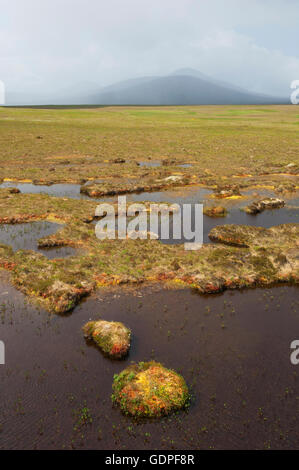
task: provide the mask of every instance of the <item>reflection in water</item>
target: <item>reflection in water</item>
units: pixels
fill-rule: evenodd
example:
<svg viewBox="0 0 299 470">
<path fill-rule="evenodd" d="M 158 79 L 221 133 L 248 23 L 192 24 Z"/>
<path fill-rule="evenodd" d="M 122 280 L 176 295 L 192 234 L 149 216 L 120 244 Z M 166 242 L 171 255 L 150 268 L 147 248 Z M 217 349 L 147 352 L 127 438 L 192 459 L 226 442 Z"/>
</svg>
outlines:
<svg viewBox="0 0 299 470">
<path fill-rule="evenodd" d="M 213 227 L 226 224 L 243 224 L 268 228 L 276 225 L 288 223 L 299 223 L 299 209 L 288 206 L 280 209 L 270 210 L 266 210 L 262 213 L 252 216 L 243 211 L 238 207 L 235 206 L 229 209 L 229 214 L 225 217 L 213 217 L 203 216 L 203 243 L 210 243 L 209 234 Z M 161 219 L 159 215 L 158 231 L 150 230 L 150 217 L 148 214 L 148 230 L 157 233 L 158 237 L 163 244 L 179 244 L 192 241 L 195 239 L 189 240 L 183 236 L 176 240 L 173 236 L 173 218 L 170 214 L 169 223 L 169 238 L 163 238 L 161 228 Z M 182 219 L 193 232 L 195 230 L 194 213 L 194 204 L 191 211 L 191 215 L 187 212 Z M 117 217 L 115 226 L 117 231 L 118 225 L 118 220 Z M 182 203 L 180 204 L 182 213 L 183 213 Z M 96 224 L 97 220 L 93 222 Z"/>
<path fill-rule="evenodd" d="M 159 167 L 161 166 L 161 162 L 159 161 L 140 161 L 139 163 L 138 161 L 138 166 L 143 167 Z"/>
<path fill-rule="evenodd" d="M 226 217 L 213 218 L 207 216 L 203 216 L 203 240 L 205 244 L 211 242 L 208 236 L 213 227 L 226 224 L 242 224 L 267 228 L 277 225 L 287 223 L 299 223 L 299 210 L 288 208 L 284 208 L 272 210 L 267 210 L 262 213 L 255 216 L 252 216 L 248 214 L 236 207 L 231 209 Z M 163 243 L 171 244 L 175 242 L 171 240 L 164 240 Z M 182 242 L 186 241 L 182 238 Z"/>
<path fill-rule="evenodd" d="M 56 184 L 48 186 L 49 185 L 35 185 L 32 183 L 23 183 L 9 182 L 5 182 L 0 185 L 0 188 L 15 187 L 19 189 L 22 193 L 27 194 L 47 194 L 51 196 L 64 197 L 79 199 L 81 198 L 80 191 L 80 184 Z"/>
<path fill-rule="evenodd" d="M 203 231 L 203 240 L 205 244 L 210 242 L 208 235 L 211 229 L 216 226 L 226 224 L 244 224 L 265 227 L 265 228 L 284 223 L 298 223 L 299 207 L 299 199 L 298 195 L 285 197 L 286 205 L 283 209 L 267 210 L 260 214 L 254 216 L 247 214 L 240 209 L 250 203 L 254 198 L 255 190 L 244 190 L 242 192 L 246 199 L 226 200 L 213 200 L 214 204 L 225 204 L 228 208 L 229 213 L 225 218 L 213 218 L 204 216 Z M 126 195 L 127 202 L 138 202 L 147 201 L 155 203 L 161 203 L 166 202 L 180 204 L 180 205 L 202 203 L 206 202 L 213 191 L 200 187 L 194 186 L 162 191 L 148 192 Z M 80 194 L 80 185 L 72 184 L 57 184 L 50 186 L 40 186 L 28 183 L 5 182 L 0 187 L 17 187 L 24 193 L 47 194 L 59 197 L 68 197 L 78 199 L 84 199 L 102 202 L 117 202 L 117 196 L 111 197 L 104 197 L 96 199 Z M 168 244 L 172 244 L 183 243 L 190 240 L 183 237 L 179 240 L 175 240 L 170 235 L 170 239 L 161 239 L 160 226 L 158 234 L 162 242 Z M 276 195 L 270 190 L 262 189 L 260 192 L 260 197 L 272 197 Z M 173 233 L 172 222 L 170 225 L 170 234 Z M 187 220 L 187 224 L 190 224 L 190 220 Z M 194 228 L 191 220 L 191 227 Z"/>
<path fill-rule="evenodd" d="M 14 251 L 21 250 L 32 250 L 42 254 L 51 259 L 56 258 L 61 258 L 69 256 L 73 256 L 76 254 L 76 250 L 71 247 L 59 247 L 38 249 L 37 242 L 40 238 L 49 236 L 55 233 L 64 226 L 63 225 L 46 221 L 38 221 L 29 223 L 10 225 L 0 225 L 0 243 L 2 244 L 11 246 Z"/>
</svg>

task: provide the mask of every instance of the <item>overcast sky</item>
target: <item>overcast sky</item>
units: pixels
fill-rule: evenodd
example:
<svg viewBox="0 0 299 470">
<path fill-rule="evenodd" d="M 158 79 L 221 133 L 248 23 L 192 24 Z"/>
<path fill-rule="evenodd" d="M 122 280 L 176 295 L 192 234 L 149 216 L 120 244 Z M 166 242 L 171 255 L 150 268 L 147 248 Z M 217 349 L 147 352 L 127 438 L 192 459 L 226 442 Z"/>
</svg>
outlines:
<svg viewBox="0 0 299 470">
<path fill-rule="evenodd" d="M 194 68 L 204 73 L 254 91 L 280 95 L 288 95 L 291 80 L 299 79 L 299 0 L 0 0 L 0 80 L 4 81 L 8 89 L 21 92 L 30 90 L 37 91 L 65 89 L 79 82 L 93 82 L 101 86 L 129 78 L 147 75 L 163 75 L 184 67 Z"/>
</svg>

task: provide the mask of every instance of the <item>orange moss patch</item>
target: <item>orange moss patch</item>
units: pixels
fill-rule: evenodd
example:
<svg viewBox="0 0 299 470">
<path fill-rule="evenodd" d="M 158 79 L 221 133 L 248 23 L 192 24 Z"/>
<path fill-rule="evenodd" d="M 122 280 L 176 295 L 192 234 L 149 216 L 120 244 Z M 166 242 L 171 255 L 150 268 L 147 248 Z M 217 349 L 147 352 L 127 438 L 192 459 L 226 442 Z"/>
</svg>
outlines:
<svg viewBox="0 0 299 470">
<path fill-rule="evenodd" d="M 204 215 L 211 217 L 224 217 L 227 215 L 227 211 L 224 207 L 220 206 L 215 206 L 211 207 L 204 207 L 203 211 Z"/>
<path fill-rule="evenodd" d="M 90 321 L 83 328 L 84 335 L 86 339 L 93 340 L 98 347 L 106 354 L 113 359 L 120 359 L 125 356 L 126 356 L 130 348 L 131 332 L 126 326 L 119 322 L 97 321 Z"/>
<path fill-rule="evenodd" d="M 152 361 L 147 363 L 142 362 L 130 366 L 119 374 L 114 376 L 112 401 L 118 405 L 124 413 L 137 417 L 160 417 L 185 407 L 188 403 L 189 393 L 184 378 L 174 371 L 166 368 L 159 363 Z"/>
<path fill-rule="evenodd" d="M 0 220 L 0 224 L 21 224 L 39 220 L 46 219 L 48 214 L 42 215 L 26 214 L 28 215 L 18 215 L 5 217 L 1 217 Z"/>
</svg>

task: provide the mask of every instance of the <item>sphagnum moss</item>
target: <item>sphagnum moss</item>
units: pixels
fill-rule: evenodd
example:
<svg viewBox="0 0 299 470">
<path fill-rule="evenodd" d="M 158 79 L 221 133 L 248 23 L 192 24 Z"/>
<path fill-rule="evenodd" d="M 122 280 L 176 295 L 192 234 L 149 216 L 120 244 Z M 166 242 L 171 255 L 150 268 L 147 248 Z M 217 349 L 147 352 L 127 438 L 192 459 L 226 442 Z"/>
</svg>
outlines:
<svg viewBox="0 0 299 470">
<path fill-rule="evenodd" d="M 105 354 L 114 359 L 119 359 L 127 355 L 130 347 L 131 332 L 122 322 L 110 322 L 102 320 L 98 321 L 91 321 L 84 325 L 83 330 L 85 338 L 92 340 Z"/>
<path fill-rule="evenodd" d="M 188 388 L 183 377 L 176 372 L 166 368 L 161 364 L 154 361 L 144 363 L 142 362 L 130 366 L 119 374 L 114 376 L 112 401 L 119 406 L 124 413 L 136 417 L 148 417 L 152 418 L 167 415 L 174 411 L 180 410 L 187 406 L 189 398 Z"/>
</svg>

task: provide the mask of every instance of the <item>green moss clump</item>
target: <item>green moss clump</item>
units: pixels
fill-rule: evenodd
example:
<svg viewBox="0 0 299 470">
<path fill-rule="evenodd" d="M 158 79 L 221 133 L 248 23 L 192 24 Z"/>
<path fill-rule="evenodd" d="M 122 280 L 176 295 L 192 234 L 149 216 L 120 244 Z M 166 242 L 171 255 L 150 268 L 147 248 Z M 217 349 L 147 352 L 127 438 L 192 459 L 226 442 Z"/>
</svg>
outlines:
<svg viewBox="0 0 299 470">
<path fill-rule="evenodd" d="M 210 207 L 204 207 L 203 211 L 204 215 L 211 217 L 225 217 L 227 214 L 227 210 L 225 207 L 219 206 L 214 206 Z"/>
<path fill-rule="evenodd" d="M 154 361 L 146 363 L 142 362 L 130 366 L 119 374 L 114 376 L 112 401 L 120 406 L 121 410 L 126 414 L 137 417 L 160 417 L 185 407 L 188 403 L 189 395 L 188 388 L 183 377 L 174 371 L 166 368 L 161 364 Z"/>
<path fill-rule="evenodd" d="M 96 345 L 106 354 L 113 359 L 119 359 L 127 355 L 130 347 L 131 331 L 126 326 L 119 322 L 97 321 L 88 322 L 83 328 L 83 331 L 86 338 L 93 340 Z"/>
</svg>

